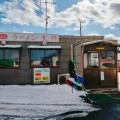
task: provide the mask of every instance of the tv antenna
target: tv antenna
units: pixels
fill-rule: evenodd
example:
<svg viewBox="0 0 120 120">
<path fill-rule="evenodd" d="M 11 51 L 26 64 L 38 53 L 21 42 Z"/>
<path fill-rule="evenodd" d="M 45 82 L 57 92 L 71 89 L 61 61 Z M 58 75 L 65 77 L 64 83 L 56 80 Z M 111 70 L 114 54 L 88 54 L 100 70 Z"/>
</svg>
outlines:
<svg viewBox="0 0 120 120">
<path fill-rule="evenodd" d="M 80 37 L 82 34 L 82 23 L 86 22 L 84 21 L 80 21 Z"/>
<path fill-rule="evenodd" d="M 48 13 L 47 9 L 47 5 L 48 3 L 52 4 L 56 4 L 52 2 L 48 2 L 47 0 L 45 2 L 41 2 L 41 0 L 40 1 L 40 6 L 41 8 L 41 3 L 45 3 L 46 5 L 46 11 L 45 9 L 46 13 L 46 19 L 45 18 L 46 24 L 46 33 L 47 35 L 48 25 L 48 19 L 50 18 L 47 14 Z"/>
</svg>

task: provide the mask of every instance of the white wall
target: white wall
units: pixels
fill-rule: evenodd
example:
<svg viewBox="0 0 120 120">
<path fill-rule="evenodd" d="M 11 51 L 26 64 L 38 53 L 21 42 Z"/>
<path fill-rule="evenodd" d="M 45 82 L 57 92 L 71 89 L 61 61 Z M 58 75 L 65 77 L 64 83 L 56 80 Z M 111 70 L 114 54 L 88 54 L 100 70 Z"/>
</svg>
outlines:
<svg viewBox="0 0 120 120">
<path fill-rule="evenodd" d="M 120 60 L 120 53 L 118 53 L 118 60 Z"/>
<path fill-rule="evenodd" d="M 120 72 L 118 72 L 118 88 L 120 91 Z"/>
</svg>

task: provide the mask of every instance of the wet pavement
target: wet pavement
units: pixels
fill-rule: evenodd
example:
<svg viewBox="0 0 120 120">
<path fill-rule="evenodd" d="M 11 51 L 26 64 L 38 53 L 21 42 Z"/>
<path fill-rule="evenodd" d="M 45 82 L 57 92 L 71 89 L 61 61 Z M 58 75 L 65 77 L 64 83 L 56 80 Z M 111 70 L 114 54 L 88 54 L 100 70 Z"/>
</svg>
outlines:
<svg viewBox="0 0 120 120">
<path fill-rule="evenodd" d="M 68 112 L 61 114 L 60 114 L 56 116 L 50 116 L 40 119 L 42 118 L 38 118 L 41 116 L 32 116 L 34 117 L 25 116 L 27 117 L 23 116 L 0 116 L 0 120 L 120 120 L 120 103 L 114 103 L 110 104 L 100 104 L 97 106 L 96 107 L 100 106 L 98 107 L 101 108 L 97 111 L 94 111 L 90 113 L 86 116 L 81 117 L 83 116 L 82 115 L 80 115 L 84 113 L 84 109 L 83 111 L 76 111 Z"/>
<path fill-rule="evenodd" d="M 101 109 L 97 111 L 94 111 L 90 113 L 86 116 L 82 117 L 66 118 L 63 120 L 120 120 L 120 103 L 112 103 L 110 104 L 100 104 L 99 106 Z"/>
<path fill-rule="evenodd" d="M 108 91 L 111 93 L 107 94 L 90 94 L 90 97 L 89 94 L 87 99 L 86 97 L 83 96 L 84 101 L 93 105 L 94 107 L 99 108 L 99 110 L 91 112 L 87 115 L 82 117 L 72 117 L 74 118 L 70 117 L 63 119 L 66 120 L 120 120 L 120 92 L 113 92 L 115 93 Z M 88 98 L 91 98 L 92 100 L 92 101 L 89 99 Z"/>
<path fill-rule="evenodd" d="M 45 117 L 41 119 L 41 117 L 39 115 L 35 116 L 25 116 L 19 115 L 21 116 L 15 115 L 17 116 L 13 115 L 2 115 L 0 116 L 0 120 L 120 120 L 120 102 L 116 102 L 118 103 L 97 103 L 93 105 L 94 107 L 98 108 L 98 110 L 91 112 L 87 114 L 86 114 L 84 110 L 78 111 L 70 111 L 57 115 L 56 115 Z M 85 102 L 91 102 L 89 101 L 85 100 L 87 101 Z"/>
</svg>

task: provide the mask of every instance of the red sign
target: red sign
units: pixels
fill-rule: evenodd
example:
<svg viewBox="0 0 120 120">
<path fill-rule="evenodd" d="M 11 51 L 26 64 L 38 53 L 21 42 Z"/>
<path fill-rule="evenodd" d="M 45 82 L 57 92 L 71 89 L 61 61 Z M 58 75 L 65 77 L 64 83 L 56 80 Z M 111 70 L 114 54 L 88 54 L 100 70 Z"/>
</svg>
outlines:
<svg viewBox="0 0 120 120">
<path fill-rule="evenodd" d="M 41 76 L 41 73 L 37 72 L 36 71 L 35 76 Z"/>
<path fill-rule="evenodd" d="M 5 34 L 0 34 L 0 39 L 7 39 L 9 37 Z"/>
</svg>

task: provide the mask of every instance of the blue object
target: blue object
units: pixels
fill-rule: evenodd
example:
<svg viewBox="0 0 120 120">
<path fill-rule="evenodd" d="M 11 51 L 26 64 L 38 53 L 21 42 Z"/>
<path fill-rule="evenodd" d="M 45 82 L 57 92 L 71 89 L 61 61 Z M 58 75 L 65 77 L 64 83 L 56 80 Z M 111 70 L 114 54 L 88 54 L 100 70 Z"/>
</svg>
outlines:
<svg viewBox="0 0 120 120">
<path fill-rule="evenodd" d="M 74 76 L 75 80 L 76 80 L 81 83 L 84 84 L 84 78 L 78 75 L 74 74 Z"/>
<path fill-rule="evenodd" d="M 83 85 L 84 83 L 84 78 L 80 76 L 78 76 L 78 81 L 82 83 Z"/>
</svg>

